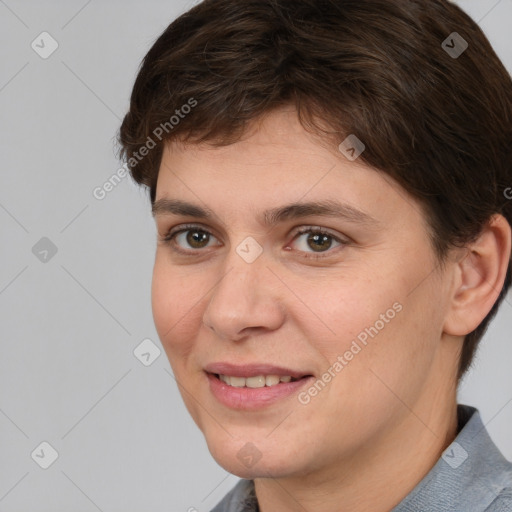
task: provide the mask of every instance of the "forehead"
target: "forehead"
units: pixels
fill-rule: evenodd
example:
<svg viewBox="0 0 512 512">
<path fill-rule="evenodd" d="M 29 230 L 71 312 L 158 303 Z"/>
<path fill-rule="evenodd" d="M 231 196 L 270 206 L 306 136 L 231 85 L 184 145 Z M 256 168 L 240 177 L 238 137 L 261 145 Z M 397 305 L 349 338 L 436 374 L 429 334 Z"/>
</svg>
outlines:
<svg viewBox="0 0 512 512">
<path fill-rule="evenodd" d="M 177 201 L 188 203 L 188 213 L 195 204 L 197 216 L 205 218 L 212 212 L 250 213 L 257 216 L 261 225 L 270 225 L 277 219 L 282 220 L 293 209 L 294 213 L 308 211 L 328 214 L 338 214 L 369 224 L 388 222 L 394 217 L 408 215 L 408 210 L 420 211 L 417 201 L 389 176 L 367 165 L 360 159 L 351 160 L 333 144 L 306 131 L 300 123 L 295 110 L 281 109 L 253 122 L 240 141 L 225 146 L 214 146 L 208 143 L 196 144 L 173 140 L 165 145 L 160 166 L 154 208 L 155 215 L 169 212 L 184 213 L 183 204 L 178 206 Z"/>
</svg>

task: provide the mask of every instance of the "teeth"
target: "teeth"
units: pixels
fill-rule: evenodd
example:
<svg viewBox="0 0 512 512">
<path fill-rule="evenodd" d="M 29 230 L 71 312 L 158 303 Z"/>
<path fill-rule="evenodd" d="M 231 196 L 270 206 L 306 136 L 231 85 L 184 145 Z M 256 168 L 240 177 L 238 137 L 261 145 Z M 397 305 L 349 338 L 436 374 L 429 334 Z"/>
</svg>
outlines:
<svg viewBox="0 0 512 512">
<path fill-rule="evenodd" d="M 229 384 L 234 387 L 244 387 L 246 384 L 246 379 L 242 377 L 229 377 L 230 381 L 230 383 Z"/>
<path fill-rule="evenodd" d="M 292 376 L 285 376 L 271 375 L 263 376 L 263 375 L 246 378 L 240 377 L 228 376 L 220 374 L 219 379 L 228 385 L 235 387 L 261 388 L 266 386 L 269 387 L 279 384 L 280 382 L 287 383 L 292 380 Z"/>
<path fill-rule="evenodd" d="M 245 379 L 245 383 L 246 387 L 253 388 L 258 388 L 265 387 L 266 383 L 266 378 L 263 376 L 256 376 L 254 377 L 250 377 Z"/>
<path fill-rule="evenodd" d="M 269 375 L 265 377 L 265 385 L 268 386 L 272 386 L 278 384 L 279 384 L 280 380 L 279 376 L 273 375 Z"/>
</svg>

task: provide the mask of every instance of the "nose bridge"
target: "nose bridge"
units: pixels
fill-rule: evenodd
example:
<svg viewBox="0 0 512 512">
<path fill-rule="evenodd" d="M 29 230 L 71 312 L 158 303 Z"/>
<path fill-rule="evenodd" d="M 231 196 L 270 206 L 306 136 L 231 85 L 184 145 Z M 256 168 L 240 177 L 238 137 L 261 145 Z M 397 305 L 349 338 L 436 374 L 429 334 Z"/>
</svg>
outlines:
<svg viewBox="0 0 512 512">
<path fill-rule="evenodd" d="M 203 317 L 204 324 L 211 329 L 220 337 L 232 339 L 237 339 L 246 334 L 245 330 L 249 328 L 276 329 L 282 320 L 282 314 L 278 298 L 269 292 L 269 288 L 275 288 L 268 284 L 273 275 L 267 268 L 268 261 L 260 244 L 253 237 L 248 237 L 232 248 L 225 261 L 225 271 L 211 292 Z"/>
</svg>

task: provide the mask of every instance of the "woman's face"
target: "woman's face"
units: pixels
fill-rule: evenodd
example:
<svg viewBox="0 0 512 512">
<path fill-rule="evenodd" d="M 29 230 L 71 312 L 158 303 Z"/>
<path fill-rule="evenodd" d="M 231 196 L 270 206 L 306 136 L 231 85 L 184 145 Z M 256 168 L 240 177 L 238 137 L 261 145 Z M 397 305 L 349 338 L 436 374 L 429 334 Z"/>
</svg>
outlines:
<svg viewBox="0 0 512 512">
<path fill-rule="evenodd" d="M 441 341 L 448 302 L 450 280 L 443 278 L 429 241 L 425 219 L 416 201 L 387 176 L 322 145 L 302 128 L 294 111 L 281 109 L 267 117 L 245 140 L 225 147 L 169 144 L 164 152 L 158 179 L 154 212 L 160 240 L 179 231 L 170 241 L 157 243 L 152 288 L 154 322 L 190 414 L 203 432 L 212 455 L 225 469 L 244 478 L 293 476 L 321 470 L 379 448 L 386 439 L 405 427 L 412 437 L 425 429 L 434 401 L 446 387 L 447 362 Z M 292 204 L 320 203 L 340 209 L 337 213 L 314 212 L 311 208 L 285 208 Z M 178 210 L 171 200 L 194 206 L 196 210 Z M 280 209 L 281 215 L 263 214 Z"/>
</svg>

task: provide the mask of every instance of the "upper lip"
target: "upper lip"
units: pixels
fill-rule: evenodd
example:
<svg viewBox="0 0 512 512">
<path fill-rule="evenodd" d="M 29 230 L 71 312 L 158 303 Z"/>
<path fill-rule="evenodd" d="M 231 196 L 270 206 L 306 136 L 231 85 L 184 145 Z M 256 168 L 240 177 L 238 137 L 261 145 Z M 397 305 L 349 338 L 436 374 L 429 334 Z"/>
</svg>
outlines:
<svg viewBox="0 0 512 512">
<path fill-rule="evenodd" d="M 220 374 L 228 376 L 241 377 L 245 377 L 245 378 L 264 375 L 290 376 L 294 378 L 300 378 L 310 374 L 306 372 L 299 371 L 283 367 L 266 364 L 249 364 L 237 365 L 226 362 L 218 362 L 209 364 L 204 368 L 206 372 L 214 374 Z"/>
</svg>

